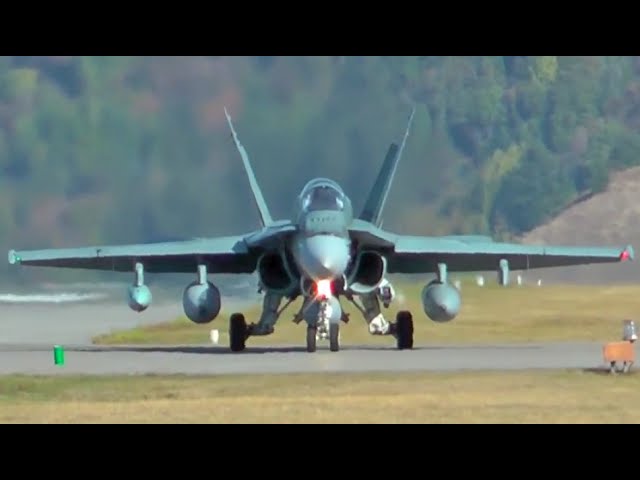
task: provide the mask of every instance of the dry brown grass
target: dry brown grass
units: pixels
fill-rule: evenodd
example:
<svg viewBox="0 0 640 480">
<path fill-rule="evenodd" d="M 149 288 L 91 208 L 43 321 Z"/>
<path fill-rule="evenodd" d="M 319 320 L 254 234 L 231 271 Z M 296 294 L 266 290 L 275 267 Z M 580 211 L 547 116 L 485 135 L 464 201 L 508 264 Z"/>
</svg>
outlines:
<svg viewBox="0 0 640 480">
<path fill-rule="evenodd" d="M 561 372 L 474 373 L 337 374 L 207 377 L 47 377 L 7 377 L 0 379 L 0 423 L 19 423 L 638 423 L 640 419 L 640 373 L 614 376 L 577 371 Z"/>
<path fill-rule="evenodd" d="M 505 288 L 490 285 L 481 288 L 468 281 L 462 288 L 463 305 L 460 315 L 448 324 L 436 324 L 427 319 L 420 306 L 420 285 L 400 285 L 399 290 L 407 300 L 404 304 L 400 303 L 389 309 L 387 318 L 394 318 L 397 310 L 408 308 L 414 313 L 416 343 L 524 342 L 541 341 L 610 341 L 621 339 L 623 319 L 634 319 L 640 310 L 640 286 L 512 286 Z M 196 325 L 183 318 L 164 324 L 144 327 L 97 337 L 94 342 L 106 344 L 202 344 L 210 342 L 209 333 L 212 328 L 220 329 L 220 344 L 228 344 L 228 315 L 222 315 L 209 325 Z M 282 316 L 273 335 L 265 337 L 252 337 L 248 345 L 304 344 L 304 323 L 296 325 L 290 321 L 301 301 L 297 301 Z M 370 336 L 360 313 L 347 303 L 347 310 L 352 314 L 351 321 L 341 327 L 343 344 L 389 344 L 390 338 Z M 259 311 L 255 308 L 246 312 L 248 321 L 256 321 Z"/>
</svg>

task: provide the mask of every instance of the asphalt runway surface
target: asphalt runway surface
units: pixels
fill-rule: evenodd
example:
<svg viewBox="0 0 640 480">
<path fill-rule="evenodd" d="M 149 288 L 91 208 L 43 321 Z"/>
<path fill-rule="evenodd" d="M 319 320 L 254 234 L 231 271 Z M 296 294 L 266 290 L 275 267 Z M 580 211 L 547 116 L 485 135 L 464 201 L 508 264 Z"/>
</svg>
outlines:
<svg viewBox="0 0 640 480">
<path fill-rule="evenodd" d="M 601 346 L 596 344 L 561 344 L 458 346 L 418 346 L 410 351 L 398 351 L 391 347 L 345 346 L 338 352 L 330 352 L 324 347 L 313 353 L 307 353 L 303 347 L 250 347 L 243 353 L 231 353 L 225 346 L 173 346 L 115 347 L 67 346 L 65 366 L 54 366 L 51 346 L 22 344 L 17 345 L 0 345 L 0 374 L 20 373 L 27 374 L 268 374 L 274 373 L 432 371 L 543 369 L 592 369 L 601 367 Z"/>
<path fill-rule="evenodd" d="M 91 336 L 112 330 L 165 321 L 181 313 L 181 306 L 178 302 L 153 305 L 142 315 L 129 310 L 125 303 L 94 302 L 70 304 L 13 304 L 0 306 L 0 374 L 225 374 L 255 374 L 305 372 L 430 371 L 536 369 L 589 369 L 602 367 L 601 345 L 593 343 L 501 345 L 421 345 L 418 338 L 412 351 L 397 351 L 391 338 L 388 347 L 344 345 L 340 352 L 329 352 L 326 343 L 321 342 L 317 352 L 310 354 L 302 346 L 251 347 L 250 340 L 246 352 L 231 353 L 226 345 L 178 346 L 91 346 Z M 53 347 L 56 343 L 65 346 L 65 366 L 53 365 Z"/>
</svg>

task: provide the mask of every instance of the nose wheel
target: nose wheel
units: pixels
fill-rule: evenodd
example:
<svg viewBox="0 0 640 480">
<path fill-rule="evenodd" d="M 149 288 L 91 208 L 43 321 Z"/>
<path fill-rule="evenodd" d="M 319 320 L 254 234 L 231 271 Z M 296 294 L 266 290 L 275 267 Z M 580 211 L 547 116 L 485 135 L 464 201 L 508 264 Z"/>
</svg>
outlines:
<svg viewBox="0 0 640 480">
<path fill-rule="evenodd" d="M 339 323 L 333 323 L 329 325 L 329 335 L 330 351 L 335 352 L 340 351 L 340 337 L 339 333 L 340 325 Z"/>
<path fill-rule="evenodd" d="M 317 349 L 317 341 L 328 340 L 330 351 L 335 352 L 340 351 L 340 322 L 345 320 L 345 316 L 340 304 L 336 297 L 326 296 L 322 298 L 311 299 L 309 303 L 302 306 L 300 319 L 305 318 L 307 322 L 306 343 L 308 352 L 315 352 Z"/>
<path fill-rule="evenodd" d="M 316 351 L 317 347 L 317 339 L 329 339 L 329 351 L 336 352 L 340 350 L 340 325 L 337 323 L 332 323 L 326 328 L 319 328 L 316 326 L 311 326 L 307 327 L 307 333 L 306 342 L 307 352 L 312 353 Z"/>
</svg>

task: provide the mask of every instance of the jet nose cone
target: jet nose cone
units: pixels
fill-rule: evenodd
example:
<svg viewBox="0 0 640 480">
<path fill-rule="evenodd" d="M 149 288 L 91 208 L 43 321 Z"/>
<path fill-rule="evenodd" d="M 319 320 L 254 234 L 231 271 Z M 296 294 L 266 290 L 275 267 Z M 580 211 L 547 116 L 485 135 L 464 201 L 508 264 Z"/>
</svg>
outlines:
<svg viewBox="0 0 640 480">
<path fill-rule="evenodd" d="M 339 237 L 324 235 L 318 235 L 304 239 L 304 244 L 302 250 L 302 263 L 303 268 L 309 276 L 320 279 L 327 278 L 335 278 L 341 276 L 347 268 L 349 257 L 349 251 L 347 241 Z"/>
</svg>

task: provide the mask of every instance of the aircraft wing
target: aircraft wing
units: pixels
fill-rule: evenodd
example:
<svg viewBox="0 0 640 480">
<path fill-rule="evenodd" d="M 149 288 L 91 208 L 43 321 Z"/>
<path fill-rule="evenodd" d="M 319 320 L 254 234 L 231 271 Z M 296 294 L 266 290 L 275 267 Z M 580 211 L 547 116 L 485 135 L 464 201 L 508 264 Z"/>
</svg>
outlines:
<svg viewBox="0 0 640 480">
<path fill-rule="evenodd" d="M 487 237 L 475 236 L 447 236 L 437 237 L 396 235 L 371 226 L 363 226 L 352 231 L 352 235 L 362 248 L 372 248 L 386 254 L 389 273 L 436 273 L 438 263 L 445 263 L 449 272 L 497 271 L 501 260 L 506 260 L 510 270 L 520 270 L 601 263 L 614 263 L 634 259 L 634 251 L 630 245 L 619 247 L 593 246 L 588 247 L 548 245 L 543 246 L 496 242 Z"/>
<path fill-rule="evenodd" d="M 181 273 L 196 272 L 198 264 L 206 264 L 208 273 L 251 273 L 255 271 L 259 255 L 266 248 L 277 248 L 287 235 L 297 230 L 295 225 L 286 220 L 274 221 L 252 169 L 247 152 L 240 142 L 229 114 L 225 107 L 225 114 L 237 149 L 240 154 L 250 185 L 257 210 L 259 214 L 261 226 L 259 230 L 242 235 L 158 243 L 121 245 L 112 245 L 72 248 L 17 251 L 11 249 L 8 254 L 9 263 L 30 266 L 42 266 L 66 268 L 117 271 L 121 272 L 134 271 L 136 262 L 143 263 L 145 271 L 155 273 Z"/>
<path fill-rule="evenodd" d="M 601 263 L 610 263 L 633 259 L 634 254 L 630 245 L 622 248 L 606 247 L 541 246 L 494 242 L 491 238 L 477 235 L 458 235 L 434 237 L 396 235 L 382 229 L 382 211 L 405 145 L 415 112 L 415 107 L 411 113 L 401 146 L 391 145 L 361 213 L 350 228 L 350 236 L 359 248 L 370 249 L 378 251 L 386 256 L 389 273 L 434 273 L 438 271 L 438 263 L 446 263 L 448 271 L 464 272 L 498 270 L 502 260 L 507 260 L 509 269 L 516 270 Z"/>
<path fill-rule="evenodd" d="M 207 265 L 209 273 L 251 273 L 255 270 L 259 252 L 271 242 L 279 242 L 283 236 L 294 229 L 292 225 L 274 225 L 273 228 L 259 230 L 248 235 L 230 236 L 158 243 L 121 245 L 35 250 L 10 250 L 8 254 L 9 263 L 30 266 L 39 266 L 65 268 L 133 272 L 136 261 L 143 263 L 146 272 L 157 273 L 191 273 L 197 271 L 197 265 L 203 263 Z"/>
</svg>

